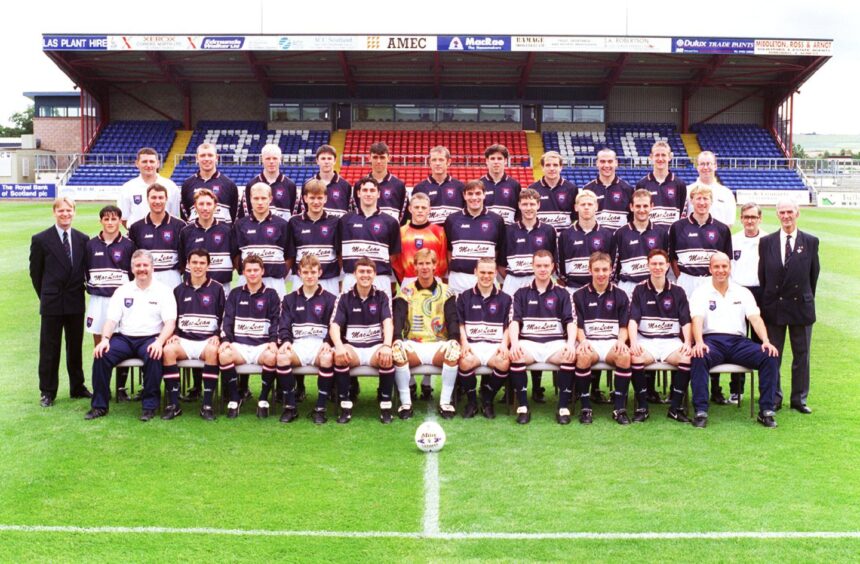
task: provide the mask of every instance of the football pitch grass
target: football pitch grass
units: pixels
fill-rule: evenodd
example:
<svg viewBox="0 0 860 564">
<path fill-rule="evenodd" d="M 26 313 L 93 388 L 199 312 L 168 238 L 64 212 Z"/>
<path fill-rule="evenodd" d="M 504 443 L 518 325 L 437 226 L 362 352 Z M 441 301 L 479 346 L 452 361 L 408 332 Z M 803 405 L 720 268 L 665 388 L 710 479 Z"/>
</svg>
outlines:
<svg viewBox="0 0 860 564">
<path fill-rule="evenodd" d="M 532 424 L 519 428 L 499 405 L 498 418 L 443 421 L 449 442 L 439 455 L 422 455 L 413 444 L 413 432 L 435 407 L 418 400 L 415 419 L 386 426 L 378 423 L 374 379 L 362 379 L 363 389 L 351 424 L 314 426 L 306 416 L 316 396 L 312 377 L 300 420 L 288 425 L 257 419 L 247 407 L 238 420 L 201 421 L 197 404 L 184 405 L 185 415 L 174 421 L 139 422 L 140 403 L 112 405 L 109 417 L 86 423 L 87 401 L 68 399 L 68 382 L 63 368 L 56 406 L 39 408 L 37 366 L 39 325 L 38 304 L 27 274 L 30 236 L 53 223 L 49 203 L 3 203 L 0 212 L 0 378 L 0 561 L 138 561 L 189 560 L 382 561 L 523 560 L 670 561 L 856 561 L 860 552 L 860 384 L 854 372 L 859 361 L 860 211 L 803 209 L 799 226 L 820 237 L 822 270 L 817 301 L 819 320 L 813 331 L 811 416 L 782 409 L 776 430 L 765 429 L 749 418 L 748 389 L 741 408 L 712 406 L 709 427 L 703 431 L 667 420 L 665 406 L 653 406 L 650 421 L 622 428 L 610 419 L 611 406 L 597 406 L 593 426 L 559 426 L 553 421 L 555 395 L 548 393 L 548 405 L 534 406 Z M 97 204 L 80 204 L 75 226 L 90 234 L 97 232 Z M 777 229 L 773 208 L 765 209 L 765 230 Z M 85 372 L 89 382 L 91 341 L 85 334 Z"/>
</svg>

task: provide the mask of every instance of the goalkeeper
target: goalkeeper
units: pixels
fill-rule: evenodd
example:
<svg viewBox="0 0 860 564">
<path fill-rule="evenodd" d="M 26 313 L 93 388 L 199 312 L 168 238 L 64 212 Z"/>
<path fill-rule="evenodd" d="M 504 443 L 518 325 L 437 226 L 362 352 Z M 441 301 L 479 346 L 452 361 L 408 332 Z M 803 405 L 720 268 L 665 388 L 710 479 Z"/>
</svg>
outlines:
<svg viewBox="0 0 860 564">
<path fill-rule="evenodd" d="M 448 286 L 434 277 L 438 258 L 434 250 L 425 248 L 415 253 L 413 258 L 417 279 L 402 286 L 393 301 L 394 339 L 392 354 L 395 367 L 395 377 L 402 405 L 412 406 L 408 383 L 411 377 L 410 368 L 421 364 L 441 367 L 442 387 L 440 398 L 439 414 L 446 419 L 451 419 L 455 414 L 452 397 L 457 378 L 458 364 L 460 357 L 459 330 L 457 318 L 455 296 Z"/>
</svg>

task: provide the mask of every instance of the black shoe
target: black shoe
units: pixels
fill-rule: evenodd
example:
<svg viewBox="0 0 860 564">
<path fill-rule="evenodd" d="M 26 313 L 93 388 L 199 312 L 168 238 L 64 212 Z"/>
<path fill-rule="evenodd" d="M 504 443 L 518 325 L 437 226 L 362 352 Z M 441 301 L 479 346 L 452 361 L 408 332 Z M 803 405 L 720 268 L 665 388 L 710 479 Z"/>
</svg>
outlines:
<svg viewBox="0 0 860 564">
<path fill-rule="evenodd" d="M 773 411 L 764 411 L 758 413 L 757 420 L 759 423 L 768 428 L 776 428 L 777 426 L 774 416 L 775 415 Z"/>
<path fill-rule="evenodd" d="M 311 413 L 311 417 L 314 424 L 319 425 L 325 424 L 327 421 L 326 413 L 325 409 L 321 409 L 315 408 Z"/>
<path fill-rule="evenodd" d="M 336 420 L 338 424 L 346 424 L 350 422 L 352 409 L 342 408 L 340 414 Z"/>
<path fill-rule="evenodd" d="M 149 409 L 144 409 L 139 419 L 143 422 L 147 422 L 155 418 L 156 414 L 155 410 Z"/>
<path fill-rule="evenodd" d="M 82 389 L 72 393 L 70 397 L 73 399 L 91 399 L 94 395 L 84 386 Z"/>
<path fill-rule="evenodd" d="M 487 419 L 495 419 L 496 415 L 495 414 L 494 407 L 492 401 L 483 404 L 482 409 L 482 415 Z"/>
<path fill-rule="evenodd" d="M 790 408 L 802 414 L 811 414 L 812 412 L 811 408 L 804 404 L 793 404 Z"/>
<path fill-rule="evenodd" d="M 232 401 L 228 403 L 227 410 L 227 419 L 236 419 L 239 415 L 239 408 L 241 404 L 238 402 L 234 402 Z"/>
<path fill-rule="evenodd" d="M 634 416 L 632 420 L 634 423 L 638 423 L 645 422 L 649 418 L 650 414 L 649 410 L 646 408 L 639 408 L 635 410 Z"/>
<path fill-rule="evenodd" d="M 626 409 L 621 409 L 619 410 L 614 410 L 612 414 L 613 419 L 620 425 L 630 425 L 630 420 L 627 414 Z"/>
<path fill-rule="evenodd" d="M 667 417 L 681 423 L 691 423 L 690 419 L 682 410 L 670 408 L 667 413 Z"/>
<path fill-rule="evenodd" d="M 646 399 L 648 403 L 657 404 L 664 404 L 669 403 L 655 390 L 651 390 L 646 393 Z"/>
<path fill-rule="evenodd" d="M 196 401 L 200 399 L 201 393 L 200 388 L 192 387 L 187 390 L 185 394 L 180 396 L 180 401 L 187 403 Z"/>
<path fill-rule="evenodd" d="M 710 401 L 715 404 L 720 405 L 730 405 L 729 400 L 723 395 L 721 391 L 717 391 L 716 393 L 712 393 L 711 396 Z"/>
<path fill-rule="evenodd" d="M 213 407 L 209 405 L 202 405 L 200 411 L 200 415 L 204 420 L 209 421 L 214 421 L 216 418 Z"/>
<path fill-rule="evenodd" d="M 537 403 L 542 404 L 546 403 L 545 394 L 545 387 L 538 387 L 533 390 L 532 399 Z"/>
<path fill-rule="evenodd" d="M 388 408 L 384 409 L 381 409 L 380 414 L 380 420 L 382 424 L 389 424 L 392 422 L 393 418 L 392 410 Z"/>
<path fill-rule="evenodd" d="M 598 389 L 592 391 L 590 397 L 591 401 L 597 404 L 611 404 L 612 400 L 604 394 L 602 390 Z"/>
<path fill-rule="evenodd" d="M 556 416 L 556 420 L 558 424 L 563 425 L 567 425 L 571 423 L 571 414 L 569 408 L 562 408 L 558 410 Z"/>
<path fill-rule="evenodd" d="M 579 422 L 582 424 L 592 424 L 593 420 L 593 414 L 592 409 L 584 408 L 580 411 Z"/>
<path fill-rule="evenodd" d="M 399 419 L 403 420 L 407 420 L 413 417 L 414 413 L 411 405 L 407 406 L 401 405 L 398 411 L 398 415 Z"/>
<path fill-rule="evenodd" d="M 161 417 L 162 420 L 171 420 L 182 415 L 182 411 L 181 407 L 177 404 L 168 404 L 165 408 L 163 415 Z"/>
<path fill-rule="evenodd" d="M 279 422 L 284 423 L 290 423 L 294 421 L 298 416 L 297 409 L 294 407 L 285 407 L 279 419 Z"/>
<path fill-rule="evenodd" d="M 305 388 L 297 388 L 295 395 L 295 398 L 297 403 L 301 403 L 305 401 L 307 396 Z"/>
<path fill-rule="evenodd" d="M 469 419 L 474 418 L 478 411 L 478 407 L 476 403 L 471 403 L 471 402 L 466 405 L 462 414 L 463 418 Z"/>
<path fill-rule="evenodd" d="M 54 405 L 54 399 L 46 395 L 42 395 L 40 399 L 40 406 L 44 408 L 50 407 Z"/>
<path fill-rule="evenodd" d="M 705 428 L 707 425 L 708 417 L 706 412 L 699 412 L 694 416 L 692 423 L 694 427 L 699 428 Z"/>
<path fill-rule="evenodd" d="M 420 399 L 426 401 L 433 401 L 433 393 L 432 395 L 433 390 L 431 386 L 421 384 L 421 394 Z"/>
<path fill-rule="evenodd" d="M 450 420 L 454 418 L 456 414 L 456 411 L 452 404 L 442 405 L 440 404 L 438 408 L 438 412 L 441 417 L 446 420 Z"/>
<path fill-rule="evenodd" d="M 256 414 L 257 418 L 263 419 L 268 418 L 269 414 L 269 406 L 268 402 L 259 401 L 256 410 Z"/>
<path fill-rule="evenodd" d="M 135 402 L 139 402 L 142 401 L 142 390 L 139 390 L 135 395 L 131 397 L 131 401 Z"/>
<path fill-rule="evenodd" d="M 116 394 L 116 399 L 117 403 L 123 403 L 132 401 L 127 392 L 126 388 L 118 388 Z"/>
<path fill-rule="evenodd" d="M 95 408 L 91 408 L 85 415 L 85 420 L 91 420 L 105 416 L 109 413 L 107 409 Z"/>
<path fill-rule="evenodd" d="M 528 424 L 530 422 L 531 416 L 530 412 L 526 407 L 526 411 L 518 411 L 516 419 L 516 423 L 522 425 Z M 518 408 L 521 409 L 523 408 Z"/>
</svg>

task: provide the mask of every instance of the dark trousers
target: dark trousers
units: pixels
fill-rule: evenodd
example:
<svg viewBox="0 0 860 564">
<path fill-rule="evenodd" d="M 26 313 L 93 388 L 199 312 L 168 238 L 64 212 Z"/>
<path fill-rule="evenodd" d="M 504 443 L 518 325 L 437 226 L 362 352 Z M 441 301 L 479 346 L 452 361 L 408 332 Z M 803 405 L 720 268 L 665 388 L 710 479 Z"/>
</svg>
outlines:
<svg viewBox="0 0 860 564">
<path fill-rule="evenodd" d="M 780 361 L 784 350 L 786 329 L 788 332 L 790 345 L 793 357 L 791 368 L 791 387 L 790 404 L 794 406 L 805 405 L 809 391 L 810 381 L 810 353 L 812 325 L 776 325 L 766 324 L 769 340 L 780 352 Z M 778 372 L 776 398 L 781 401 L 783 397 L 781 386 L 781 374 Z"/>
<path fill-rule="evenodd" d="M 113 368 L 122 361 L 132 358 L 137 358 L 144 361 L 143 376 L 142 407 L 146 410 L 154 410 L 158 408 L 160 400 L 160 390 L 163 371 L 161 360 L 152 359 L 147 352 L 147 347 L 155 341 L 156 336 L 131 337 L 120 334 L 114 334 L 110 340 L 110 350 L 100 358 L 94 359 L 92 373 L 93 395 L 92 408 L 108 409 L 109 405 L 111 376 Z"/>
<path fill-rule="evenodd" d="M 693 396 L 693 404 L 696 412 L 708 412 L 709 400 L 709 371 L 711 367 L 725 363 L 732 363 L 759 370 L 759 407 L 761 411 L 774 410 L 779 364 L 779 358 L 769 356 L 761 350 L 761 346 L 742 336 L 722 334 L 710 334 L 704 336 L 704 341 L 710 350 L 703 358 L 693 357 L 691 365 L 691 380 Z"/>
<path fill-rule="evenodd" d="M 66 349 L 66 364 L 69 380 L 70 394 L 74 395 L 82 392 L 85 386 L 84 375 L 82 368 L 82 345 L 84 329 L 84 313 L 65 315 L 42 315 L 41 320 L 38 373 L 41 394 L 53 399 L 57 396 L 59 382 L 59 367 L 61 355 L 62 336 L 65 331 Z"/>
</svg>

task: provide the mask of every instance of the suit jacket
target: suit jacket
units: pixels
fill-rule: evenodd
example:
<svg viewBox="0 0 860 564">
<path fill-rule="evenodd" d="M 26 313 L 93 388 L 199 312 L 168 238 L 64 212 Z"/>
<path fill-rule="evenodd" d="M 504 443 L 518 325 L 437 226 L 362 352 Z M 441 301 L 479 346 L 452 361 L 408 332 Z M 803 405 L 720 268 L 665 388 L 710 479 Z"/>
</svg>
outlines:
<svg viewBox="0 0 860 564">
<path fill-rule="evenodd" d="M 88 238 L 85 234 L 75 229 L 71 229 L 72 264 L 68 259 L 55 226 L 51 227 L 33 236 L 31 241 L 30 256 L 30 275 L 33 286 L 40 301 L 40 315 L 58 315 L 81 314 L 85 313 L 85 263 L 86 245 Z"/>
<path fill-rule="evenodd" d="M 813 235 L 797 230 L 794 251 L 784 266 L 782 262 L 780 244 L 780 230 L 762 237 L 759 243 L 759 279 L 763 294 L 762 301 L 762 316 L 765 322 L 775 325 L 811 325 L 816 321 L 815 306 L 815 294 L 820 268 L 818 252 L 819 240 Z"/>
</svg>

